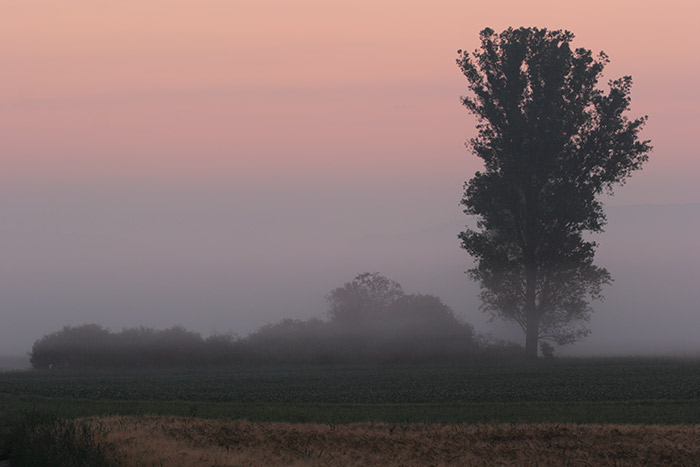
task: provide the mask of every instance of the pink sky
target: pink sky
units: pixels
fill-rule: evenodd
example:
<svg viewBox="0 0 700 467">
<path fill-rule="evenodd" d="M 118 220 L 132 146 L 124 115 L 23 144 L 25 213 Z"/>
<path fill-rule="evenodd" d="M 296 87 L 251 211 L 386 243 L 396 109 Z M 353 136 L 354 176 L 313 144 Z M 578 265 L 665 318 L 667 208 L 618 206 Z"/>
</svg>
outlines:
<svg viewBox="0 0 700 467">
<path fill-rule="evenodd" d="M 115 2 L 27 0 L 4 5 L 0 23 L 0 61 L 3 65 L 3 84 L 0 90 L 0 133 L 3 143 L 3 179 L 92 179 L 129 177 L 166 179 L 197 178 L 261 178 L 291 173 L 318 179 L 332 173 L 362 174 L 370 164 L 375 174 L 421 177 L 427 172 L 436 178 L 460 171 L 465 179 L 478 163 L 466 154 L 461 143 L 472 133 L 472 122 L 457 101 L 465 86 L 454 62 L 457 48 L 475 49 L 479 30 L 488 25 L 496 30 L 521 25 L 569 29 L 577 35 L 576 44 L 611 55 L 608 77 L 630 74 L 634 77 L 633 110 L 652 116 L 645 136 L 654 139 L 655 156 L 649 166 L 666 184 L 673 175 L 699 171 L 694 132 L 699 123 L 700 41 L 695 32 L 699 8 L 691 1 L 648 2 L 614 1 L 572 2 L 550 1 L 523 2 L 309 1 L 133 1 Z"/>
<path fill-rule="evenodd" d="M 481 330 L 490 331 L 478 309 L 477 290 L 462 274 L 470 265 L 455 236 L 467 220 L 458 206 L 463 184 L 481 165 L 464 147 L 464 141 L 474 134 L 474 122 L 458 100 L 467 87 L 455 63 L 458 49 L 475 50 L 480 29 L 531 26 L 568 29 L 576 34 L 575 45 L 606 52 L 611 59 L 606 78 L 633 75 L 632 116 L 650 115 L 644 134 L 655 146 L 649 163 L 608 204 L 631 205 L 700 203 L 697 131 L 700 126 L 700 40 L 696 30 L 700 9 L 695 1 L 591 1 L 229 0 L 129 0 L 105 2 L 90 0 L 24 0 L 3 3 L 0 12 L 0 256 L 0 352 L 27 352 L 33 340 L 64 325 L 98 322 L 116 329 L 140 324 L 162 328 L 180 323 L 199 332 L 234 330 L 242 334 L 283 317 L 323 316 L 323 295 L 363 271 L 379 271 L 402 283 L 408 292 L 435 293 Z M 696 332 L 700 254 L 695 241 L 697 209 L 654 212 L 661 222 L 649 231 L 647 211 L 610 211 L 610 230 L 600 238 L 602 266 L 609 266 L 617 281 L 609 302 L 641 310 L 637 326 L 651 331 L 668 326 L 667 342 L 675 342 L 677 329 L 685 329 L 688 342 L 697 342 Z M 593 339 L 611 340 L 627 324 L 626 309 L 617 308 L 595 315 Z M 642 278 L 650 248 L 659 270 Z M 629 335 L 627 349 L 644 349 L 641 336 Z M 660 255 L 657 243 L 659 236 L 670 240 Z M 656 302 L 670 304 L 659 317 Z"/>
</svg>

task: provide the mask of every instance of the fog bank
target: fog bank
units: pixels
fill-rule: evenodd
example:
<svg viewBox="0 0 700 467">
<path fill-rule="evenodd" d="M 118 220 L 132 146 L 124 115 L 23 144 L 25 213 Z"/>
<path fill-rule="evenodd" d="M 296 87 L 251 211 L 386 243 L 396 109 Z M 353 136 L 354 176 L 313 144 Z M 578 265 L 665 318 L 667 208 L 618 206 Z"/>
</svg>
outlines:
<svg viewBox="0 0 700 467">
<path fill-rule="evenodd" d="M 463 273 L 472 263 L 460 246 L 456 236 L 469 219 L 460 214 L 451 190 L 407 202 L 400 191 L 379 197 L 380 188 L 355 191 L 348 185 L 319 194 L 311 190 L 290 191 L 261 189 L 255 192 L 226 188 L 109 190 L 46 192 L 18 192 L 0 199 L 0 209 L 5 218 L 1 228 L 3 265 L 0 271 L 0 354 L 24 355 L 36 339 L 65 325 L 97 323 L 114 330 L 141 325 L 161 329 L 178 324 L 204 335 L 230 332 L 245 336 L 265 324 L 288 318 L 323 318 L 327 308 L 324 296 L 362 271 L 376 271 L 402 284 L 406 292 L 435 294 L 480 332 L 521 339 L 507 324 L 492 323 L 479 311 L 478 288 Z M 606 301 L 595 306 L 590 337 L 566 351 L 573 354 L 700 353 L 697 337 L 700 272 L 700 252 L 695 239 L 700 228 L 700 204 L 607 206 L 609 225 L 596 239 L 600 244 L 597 263 L 609 269 L 615 281 L 606 291 Z"/>
</svg>

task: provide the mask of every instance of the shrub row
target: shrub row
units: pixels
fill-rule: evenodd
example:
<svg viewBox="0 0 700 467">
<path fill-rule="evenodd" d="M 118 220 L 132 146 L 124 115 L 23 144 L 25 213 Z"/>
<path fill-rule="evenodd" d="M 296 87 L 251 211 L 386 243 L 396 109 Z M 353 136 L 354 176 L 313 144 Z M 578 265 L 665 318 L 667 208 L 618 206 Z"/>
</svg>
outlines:
<svg viewBox="0 0 700 467">
<path fill-rule="evenodd" d="M 473 358 L 480 349 L 470 325 L 457 323 L 443 326 L 403 328 L 374 326 L 370 327 L 345 327 L 334 323 L 314 319 L 306 321 L 288 320 L 265 326 L 245 338 L 229 335 L 213 335 L 207 338 L 178 326 L 163 330 L 142 327 L 113 332 L 99 325 L 67 326 L 36 341 L 29 355 L 33 368 L 111 368 L 199 366 L 269 363 L 327 363 L 416 362 Z"/>
</svg>

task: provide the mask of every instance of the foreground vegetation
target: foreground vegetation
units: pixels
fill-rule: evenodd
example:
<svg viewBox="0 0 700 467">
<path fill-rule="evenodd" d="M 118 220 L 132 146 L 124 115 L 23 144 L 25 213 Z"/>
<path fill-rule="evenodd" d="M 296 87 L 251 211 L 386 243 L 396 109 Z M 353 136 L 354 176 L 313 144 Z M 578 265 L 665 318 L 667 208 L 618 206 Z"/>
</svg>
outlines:
<svg viewBox="0 0 700 467">
<path fill-rule="evenodd" d="M 557 359 L 527 364 L 517 363 L 446 365 L 334 365 L 238 367 L 208 369 L 132 370 L 49 370 L 0 373 L 0 444 L 8 447 L 11 433 L 32 413 L 49 413 L 60 419 L 124 416 L 171 416 L 207 419 L 247 420 L 251 422 L 296 422 L 334 425 L 364 422 L 393 424 L 404 427 L 417 423 L 446 424 L 638 424 L 655 425 L 700 424 L 700 360 L 658 359 Z"/>
<path fill-rule="evenodd" d="M 41 425 L 25 420 L 12 438 L 11 462 L 15 465 L 89 466 L 132 465 L 151 466 L 230 465 L 568 465 L 693 465 L 700 454 L 700 426 L 530 424 L 482 425 L 448 424 L 358 423 L 341 425 L 327 424 L 295 424 L 276 422 L 253 422 L 245 420 L 211 420 L 189 417 L 155 416 L 126 417 L 112 416 L 67 420 L 53 419 Z"/>
<path fill-rule="evenodd" d="M 50 413 L 33 409 L 23 414 L 14 424 L 5 437 L 0 456 L 9 458 L 11 465 L 24 466 L 81 467 L 106 467 L 123 465 L 123 457 L 114 444 L 104 442 L 104 432 L 96 429 L 93 425 L 82 421 L 58 417 Z"/>
<path fill-rule="evenodd" d="M 241 421 L 221 421 L 168 417 L 113 417 L 105 419 L 92 419 L 88 421 L 109 445 L 117 447 L 125 465 L 389 465 L 574 465 L 692 465 L 700 455 L 700 427 L 541 425 L 497 425 L 493 426 L 365 423 L 337 426 L 333 425 L 273 423 Z"/>
</svg>

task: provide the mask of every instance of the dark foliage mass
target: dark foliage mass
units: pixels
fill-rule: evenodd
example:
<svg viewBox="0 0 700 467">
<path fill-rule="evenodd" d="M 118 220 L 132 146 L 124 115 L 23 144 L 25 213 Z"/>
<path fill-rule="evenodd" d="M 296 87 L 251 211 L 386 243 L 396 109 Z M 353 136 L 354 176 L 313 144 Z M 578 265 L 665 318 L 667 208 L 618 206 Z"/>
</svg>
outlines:
<svg viewBox="0 0 700 467">
<path fill-rule="evenodd" d="M 33 368 L 72 368 L 206 366 L 269 363 L 370 363 L 446 361 L 476 358 L 480 351 L 473 328 L 456 317 L 451 309 L 436 296 L 404 293 L 399 284 L 376 273 L 365 273 L 331 292 L 327 298 L 329 305 L 329 321 L 319 319 L 301 320 L 288 319 L 264 326 L 245 338 L 229 335 L 213 335 L 207 338 L 178 326 L 163 330 L 140 327 L 114 332 L 95 324 L 71 327 L 46 335 L 34 343 L 30 357 Z M 509 352 L 508 347 L 500 346 L 495 352 Z"/>
<path fill-rule="evenodd" d="M 178 326 L 163 330 L 158 330 L 142 327 L 125 329 L 119 332 L 113 332 L 95 323 L 78 326 L 65 326 L 62 330 L 46 335 L 34 343 L 30 356 L 30 362 L 34 368 L 131 367 L 166 366 L 191 366 L 205 364 L 220 364 L 230 362 L 233 355 L 237 354 L 238 340 L 229 335 L 213 335 L 205 340 L 201 335 Z"/>
<path fill-rule="evenodd" d="M 99 466 L 106 467 L 123 465 L 120 461 L 120 456 L 114 447 L 102 444 L 98 440 L 95 432 L 87 424 L 56 416 L 49 412 L 42 412 L 33 410 L 24 414 L 22 418 L 16 423 L 5 441 L 9 455 L 10 465 L 25 466 L 80 467 L 90 467 Z"/>
<path fill-rule="evenodd" d="M 595 243 L 584 238 L 584 232 L 601 232 L 606 221 L 599 195 L 622 183 L 647 160 L 651 145 L 638 137 L 647 117 L 628 119 L 632 79 L 628 76 L 610 81 L 606 92 L 596 87 L 609 58 L 604 53 L 594 56 L 589 49 L 570 47 L 574 36 L 567 31 L 530 28 L 508 29 L 499 34 L 488 28 L 481 32 L 481 47 L 472 53 L 460 51 L 457 63 L 467 80 L 470 95 L 463 98 L 464 105 L 478 120 L 478 135 L 467 143 L 472 152 L 484 162 L 484 169 L 466 183 L 462 204 L 466 214 L 476 216 L 479 228 L 467 230 L 460 235 L 462 245 L 477 262 L 469 274 L 481 284 L 483 309 L 495 316 L 516 322 L 526 334 L 526 351 L 529 357 L 537 358 L 538 339 L 547 339 L 561 345 L 572 343 L 589 333 L 585 325 L 591 314 L 590 300 L 601 298 L 602 287 L 611 281 L 609 271 L 594 265 Z"/>
</svg>

